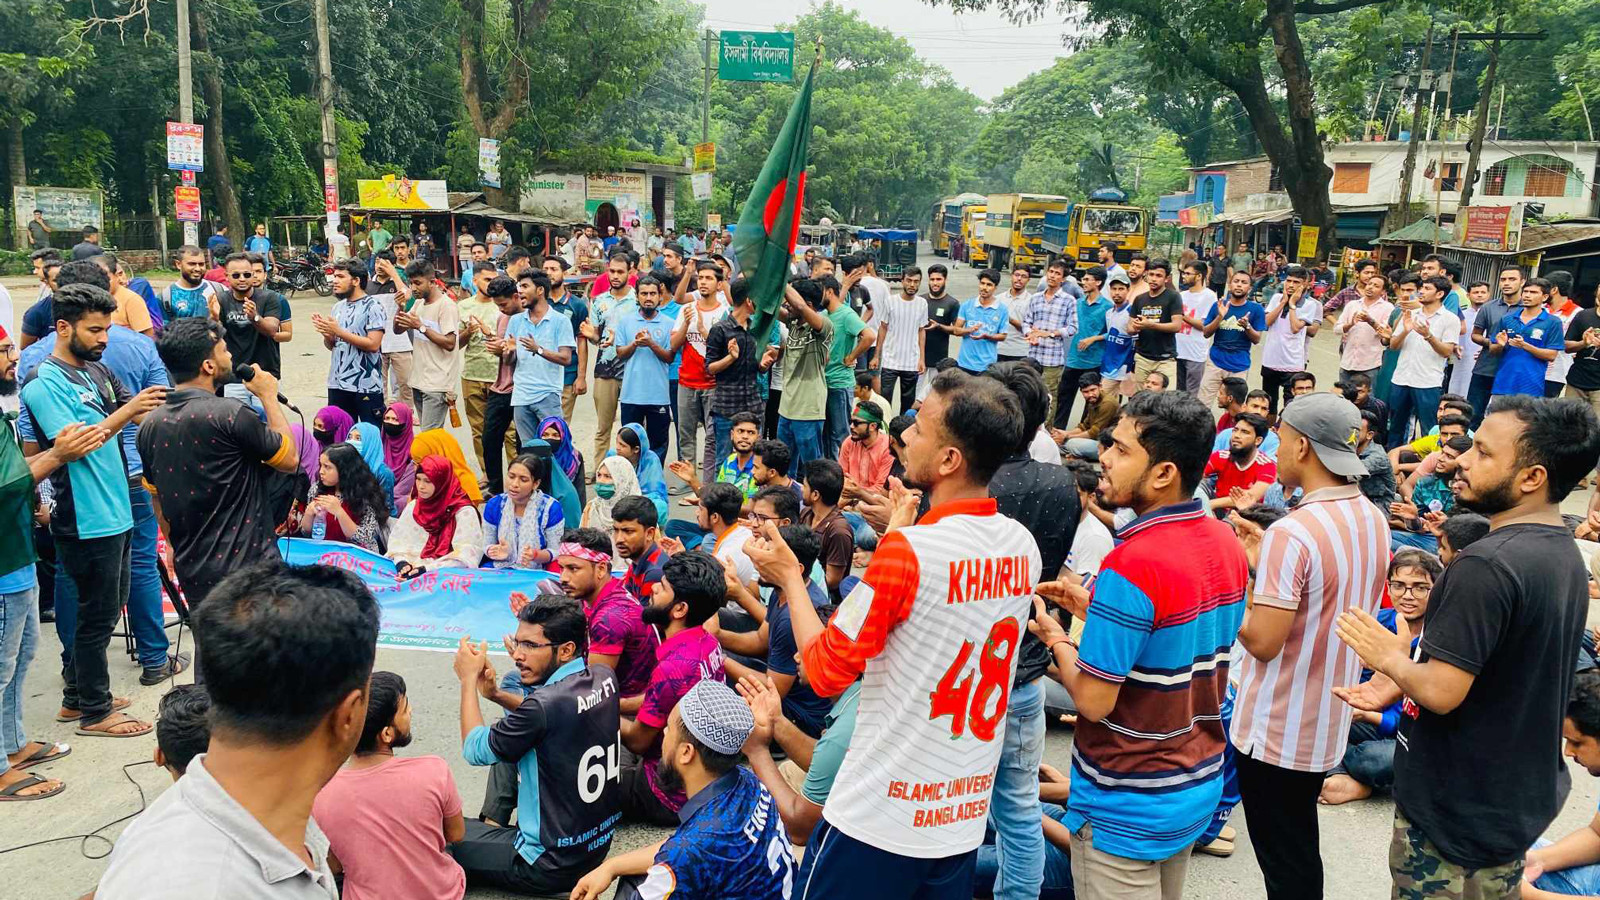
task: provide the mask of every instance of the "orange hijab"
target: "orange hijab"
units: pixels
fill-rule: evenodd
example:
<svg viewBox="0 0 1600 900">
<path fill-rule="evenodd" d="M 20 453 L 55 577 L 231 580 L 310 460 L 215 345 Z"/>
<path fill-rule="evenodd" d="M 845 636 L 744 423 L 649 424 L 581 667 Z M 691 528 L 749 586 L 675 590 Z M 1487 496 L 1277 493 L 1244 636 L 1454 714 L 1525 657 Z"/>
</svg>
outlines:
<svg viewBox="0 0 1600 900">
<path fill-rule="evenodd" d="M 431 429 L 416 435 L 410 449 L 411 458 L 420 465 L 427 456 L 440 456 L 448 460 L 462 490 L 475 506 L 482 503 L 483 499 L 476 475 L 469 468 L 462 450 L 456 439 L 443 429 Z"/>
</svg>

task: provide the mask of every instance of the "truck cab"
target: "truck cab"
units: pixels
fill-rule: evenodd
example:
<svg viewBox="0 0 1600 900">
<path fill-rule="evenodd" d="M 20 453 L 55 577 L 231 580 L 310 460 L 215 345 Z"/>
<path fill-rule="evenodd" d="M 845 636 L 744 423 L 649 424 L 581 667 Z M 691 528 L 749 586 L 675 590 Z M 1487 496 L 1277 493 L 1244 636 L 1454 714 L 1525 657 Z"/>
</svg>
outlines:
<svg viewBox="0 0 1600 900">
<path fill-rule="evenodd" d="M 1148 242 L 1149 217 L 1144 209 L 1126 204 L 1126 195 L 1115 189 L 1101 189 L 1092 193 L 1089 201 L 1071 204 L 1066 210 L 1045 213 L 1043 222 L 1041 247 L 1052 258 L 1063 258 L 1076 270 L 1080 271 L 1097 265 L 1099 248 L 1104 241 L 1111 241 L 1117 245 L 1113 254 L 1118 263 L 1125 263 L 1136 253 L 1144 253 Z"/>
</svg>

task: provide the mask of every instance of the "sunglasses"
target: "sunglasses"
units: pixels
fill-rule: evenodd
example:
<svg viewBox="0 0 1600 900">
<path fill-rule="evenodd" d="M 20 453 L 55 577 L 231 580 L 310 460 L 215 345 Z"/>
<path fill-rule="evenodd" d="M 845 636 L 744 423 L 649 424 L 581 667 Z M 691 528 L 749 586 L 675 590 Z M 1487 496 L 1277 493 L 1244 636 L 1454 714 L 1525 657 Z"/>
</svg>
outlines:
<svg viewBox="0 0 1600 900">
<path fill-rule="evenodd" d="M 228 273 L 228 277 L 233 278 L 249 278 L 254 276 L 254 272 L 242 272 L 240 273 Z"/>
</svg>

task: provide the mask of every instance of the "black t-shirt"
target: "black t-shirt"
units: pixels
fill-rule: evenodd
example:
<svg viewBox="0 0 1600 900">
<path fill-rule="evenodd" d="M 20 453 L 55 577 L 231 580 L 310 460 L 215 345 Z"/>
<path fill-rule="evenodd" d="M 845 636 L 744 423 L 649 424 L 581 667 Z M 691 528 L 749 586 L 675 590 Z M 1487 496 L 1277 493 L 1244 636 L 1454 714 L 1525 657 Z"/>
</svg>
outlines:
<svg viewBox="0 0 1600 900">
<path fill-rule="evenodd" d="M 1562 756 L 1562 727 L 1589 602 L 1585 566 L 1568 530 L 1552 525 L 1522 524 L 1498 528 L 1466 549 L 1449 566 L 1433 590 L 1421 633 L 1419 660 L 1439 659 L 1476 676 L 1462 704 L 1446 715 L 1433 714 L 1407 699 L 1403 705 L 1395 763 L 1395 798 L 1403 814 L 1452 862 L 1470 868 L 1495 866 L 1519 859 L 1559 812 L 1564 794 L 1557 779 L 1567 771 Z"/>
<path fill-rule="evenodd" d="M 960 301 L 947 293 L 938 298 L 926 294 L 930 320 L 943 326 L 952 326 L 958 317 Z M 950 334 L 936 329 L 928 329 L 925 340 L 925 363 L 931 376 L 934 364 L 950 356 L 949 351 Z"/>
<path fill-rule="evenodd" d="M 522 779 L 519 792 L 535 792 L 539 841 L 544 850 L 531 865 L 540 873 L 553 877 L 565 890 L 605 859 L 611 844 L 621 802 L 619 770 L 620 697 L 615 673 L 604 665 L 588 665 L 532 690 L 517 708 L 489 728 L 488 746 L 498 760 L 517 764 Z M 532 824 L 523 815 L 520 827 L 527 830 Z"/>
<path fill-rule="evenodd" d="M 1165 324 L 1170 322 L 1177 316 L 1183 313 L 1182 301 L 1178 293 L 1169 287 L 1160 295 L 1145 295 L 1135 299 L 1133 314 Z M 1146 328 L 1136 336 L 1136 354 L 1147 359 L 1162 360 L 1174 358 L 1176 354 L 1176 334 Z"/>
<path fill-rule="evenodd" d="M 281 376 L 280 353 L 277 342 L 257 329 L 255 322 L 245 315 L 243 305 L 229 292 L 218 292 L 221 320 L 225 333 L 225 342 L 231 355 L 234 367 L 247 363 L 266 370 L 276 377 Z M 275 292 L 258 287 L 251 296 L 255 303 L 257 315 L 263 318 L 282 318 L 281 296 Z"/>
<path fill-rule="evenodd" d="M 1588 391 L 1600 390 L 1600 349 L 1587 347 L 1573 353 L 1573 361 L 1567 375 L 1567 384 L 1576 389 Z M 1566 341 L 1582 342 L 1585 332 L 1591 329 L 1600 329 L 1600 314 L 1594 309 L 1580 309 L 1569 324 L 1565 337 Z"/>
<path fill-rule="evenodd" d="M 1004 463 L 989 481 L 989 495 L 996 500 L 998 512 L 1019 522 L 1033 535 L 1041 555 L 1041 580 L 1054 579 L 1063 566 L 1074 539 L 1081 513 L 1075 476 L 1063 466 L 1044 463 L 1020 454 Z M 1027 684 L 1045 674 L 1051 662 L 1051 653 L 1030 631 L 1022 637 L 1014 685 Z"/>
<path fill-rule="evenodd" d="M 270 511 L 269 493 L 278 474 L 267 463 L 288 451 L 285 438 L 267 427 L 255 411 L 241 402 L 191 388 L 171 391 L 165 403 L 148 414 L 138 429 L 137 446 L 144 464 L 144 479 L 154 488 L 169 526 L 177 575 L 187 585 L 211 585 L 236 568 L 278 555 L 275 531 L 277 522 Z M 203 599 L 203 594 L 188 595 L 191 605 Z"/>
</svg>

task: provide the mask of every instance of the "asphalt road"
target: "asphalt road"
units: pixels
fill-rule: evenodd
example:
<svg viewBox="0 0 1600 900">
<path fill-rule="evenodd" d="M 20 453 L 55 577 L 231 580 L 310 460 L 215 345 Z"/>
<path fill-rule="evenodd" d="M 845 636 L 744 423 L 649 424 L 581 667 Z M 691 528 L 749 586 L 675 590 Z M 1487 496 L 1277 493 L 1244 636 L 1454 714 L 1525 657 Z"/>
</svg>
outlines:
<svg viewBox="0 0 1600 900">
<path fill-rule="evenodd" d="M 52 626 L 46 624 L 25 684 L 24 719 L 29 738 L 70 742 L 73 754 L 40 771 L 68 782 L 67 792 L 50 800 L 13 805 L 0 821 L 0 872 L 11 888 L 0 889 L 0 897 L 75 898 L 92 889 L 105 866 L 106 842 L 67 839 L 25 849 L 8 849 L 52 838 L 84 834 L 140 810 L 142 798 L 152 801 L 169 782 L 165 773 L 150 765 L 129 766 L 151 759 L 154 736 L 122 740 L 75 737 L 70 727 L 52 721 L 60 700 L 59 643 Z M 426 651 L 379 649 L 376 667 L 400 673 L 408 685 L 415 739 L 406 755 L 437 754 L 449 760 L 468 815 L 477 814 L 487 774 L 460 761 L 457 705 L 458 689 L 447 654 Z M 1382 795 L 1374 799 L 1320 810 L 1319 821 L 1329 897 L 1372 898 L 1388 896 L 1387 851 L 1392 829 L 1392 802 Z M 311 312 L 328 312 L 332 301 L 303 293 L 293 300 L 296 335 L 284 352 L 283 392 L 308 415 L 324 404 L 328 355 L 308 323 Z M 1196 857 L 1189 866 L 1186 896 L 1200 900 L 1234 900 L 1264 896 L 1263 885 L 1250 848 L 1248 817 L 1240 811 L 1233 819 L 1241 835 L 1233 858 Z M 165 685 L 146 688 L 138 684 L 139 668 L 122 652 L 120 639 L 113 643 L 111 671 L 115 693 L 133 698 L 132 715 L 152 720 Z M 1594 778 L 1575 768 L 1572 797 L 1548 833 L 1559 837 L 1590 821 L 1599 795 Z M 1337 344 L 1330 331 L 1314 338 L 1310 369 L 1327 384 L 1337 376 Z M 1071 729 L 1055 725 L 1047 735 L 1044 760 L 1065 772 L 1070 764 Z M 618 852 L 661 839 L 664 831 L 631 825 L 620 829 L 615 847 Z M 586 399 L 579 402 L 573 428 L 578 446 L 592 448 L 595 413 Z M 951 274 L 951 290 L 961 297 L 976 295 L 976 271 L 959 265 Z M 29 279 L 4 279 L 16 302 L 17 320 L 35 293 Z M 471 890 L 468 898 L 511 897 L 498 891 Z M 123 825 L 105 828 L 102 834 L 114 840 Z M 922 267 L 937 261 L 923 248 Z M 192 639 L 186 632 L 181 639 L 186 650 Z"/>
</svg>

